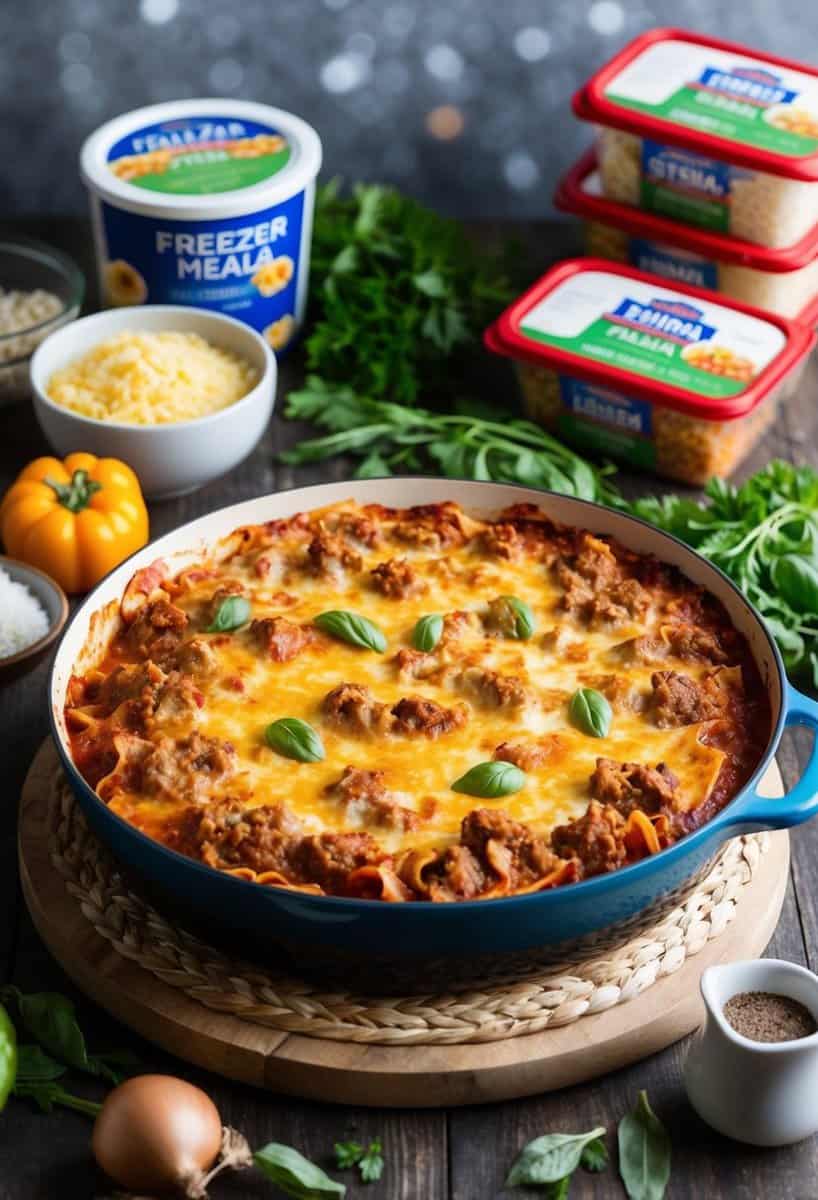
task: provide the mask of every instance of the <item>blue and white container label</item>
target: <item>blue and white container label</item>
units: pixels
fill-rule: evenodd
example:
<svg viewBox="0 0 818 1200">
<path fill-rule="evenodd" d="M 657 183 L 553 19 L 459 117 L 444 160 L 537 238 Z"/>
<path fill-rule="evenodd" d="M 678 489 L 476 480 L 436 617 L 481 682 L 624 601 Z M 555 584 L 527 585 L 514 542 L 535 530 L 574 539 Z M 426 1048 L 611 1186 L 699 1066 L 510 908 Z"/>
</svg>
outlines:
<svg viewBox="0 0 818 1200">
<path fill-rule="evenodd" d="M 321 164 L 321 143 L 313 128 L 292 114 L 264 105 L 238 100 L 206 99 L 157 104 L 113 119 L 90 136 L 81 150 L 81 172 L 90 192 L 102 301 L 109 306 L 149 304 L 190 305 L 228 314 L 254 327 L 279 352 L 295 337 L 305 310 L 316 176 Z"/>
<path fill-rule="evenodd" d="M 748 180 L 755 177 L 754 172 L 694 152 L 644 139 L 641 150 L 641 208 L 722 233 L 730 231 L 730 202 L 732 189 L 737 180 Z"/>
<path fill-rule="evenodd" d="M 642 467 L 654 467 L 656 460 L 655 444 L 653 440 L 653 405 L 649 402 L 627 396 L 616 390 L 594 385 L 576 378 L 559 375 L 559 386 L 563 409 L 557 419 L 558 428 L 564 437 L 581 447 L 597 453 L 609 454 Z"/>
<path fill-rule="evenodd" d="M 293 335 L 299 307 L 299 264 L 304 226 L 304 192 L 281 204 L 246 217 L 206 221 L 186 221 L 135 214 L 101 201 L 99 212 L 105 261 L 101 274 L 104 300 L 109 306 L 148 303 L 192 305 L 226 313 L 248 323 L 264 335 L 274 350 L 282 350 Z"/>
<path fill-rule="evenodd" d="M 714 290 L 718 289 L 718 266 L 716 262 L 705 258 L 694 253 L 675 248 L 653 240 L 631 237 L 628 246 L 628 260 L 630 264 L 642 270 L 688 285 Z"/>
</svg>

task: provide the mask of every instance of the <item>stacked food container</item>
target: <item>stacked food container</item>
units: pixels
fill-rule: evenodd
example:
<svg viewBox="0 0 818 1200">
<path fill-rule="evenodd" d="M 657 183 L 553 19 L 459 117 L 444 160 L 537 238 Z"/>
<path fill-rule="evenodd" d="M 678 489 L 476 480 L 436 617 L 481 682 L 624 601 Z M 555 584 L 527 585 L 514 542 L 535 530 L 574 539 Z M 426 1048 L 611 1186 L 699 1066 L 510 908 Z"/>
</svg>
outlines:
<svg viewBox="0 0 818 1200">
<path fill-rule="evenodd" d="M 517 360 L 528 414 L 572 441 L 693 484 L 732 471 L 771 423 L 779 400 L 792 392 L 815 338 L 810 328 L 818 318 L 818 70 L 700 35 L 659 28 L 637 38 L 592 77 L 573 99 L 574 112 L 597 127 L 596 150 L 586 153 L 558 183 L 556 206 L 585 220 L 587 251 L 596 258 L 555 267 L 507 312 L 486 335 L 490 347 Z"/>
</svg>

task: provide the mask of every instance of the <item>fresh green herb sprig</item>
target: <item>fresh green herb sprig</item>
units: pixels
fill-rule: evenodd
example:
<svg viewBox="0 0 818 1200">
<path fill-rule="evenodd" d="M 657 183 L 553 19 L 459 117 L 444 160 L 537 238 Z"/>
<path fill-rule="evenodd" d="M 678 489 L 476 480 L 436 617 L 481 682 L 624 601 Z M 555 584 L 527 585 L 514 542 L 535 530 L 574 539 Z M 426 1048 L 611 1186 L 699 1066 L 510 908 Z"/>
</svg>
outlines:
<svg viewBox="0 0 818 1200">
<path fill-rule="evenodd" d="M 254 1153 L 253 1158 L 256 1167 L 286 1195 L 297 1200 L 330 1200 L 334 1197 L 345 1197 L 346 1185 L 332 1179 L 318 1166 L 303 1156 L 295 1148 L 279 1143 L 270 1143 Z"/>
<path fill-rule="evenodd" d="M 16 987 L 8 986 L 0 990 L 0 999 L 5 1002 L 14 1001 L 22 1024 L 27 1031 L 46 1052 L 60 1063 L 90 1075 L 102 1078 L 115 1085 L 125 1078 L 129 1068 L 138 1065 L 136 1058 L 125 1051 L 92 1055 L 88 1053 L 83 1033 L 77 1021 L 74 1006 L 68 997 L 60 993 L 23 993 Z"/>
<path fill-rule="evenodd" d="M 344 453 L 362 459 L 355 473 L 358 478 L 386 476 L 400 471 L 439 474 L 449 477 L 513 483 L 551 490 L 578 498 L 612 504 L 621 499 L 607 479 L 611 469 L 594 467 L 534 423 L 511 417 L 507 409 L 482 405 L 456 406 L 456 411 L 444 413 L 366 398 L 347 385 L 326 383 L 321 377 L 310 375 L 303 389 L 289 393 L 285 414 L 288 418 L 308 421 L 328 431 L 326 435 L 301 441 L 297 447 L 282 454 L 280 460 L 294 466 L 323 461 Z"/>
<path fill-rule="evenodd" d="M 367 649 L 379 653 L 385 652 L 387 645 L 386 639 L 379 627 L 362 615 L 346 610 L 330 610 L 315 616 L 314 623 L 320 630 L 335 638 L 362 649 Z"/>
<path fill-rule="evenodd" d="M 308 369 L 329 382 L 345 381 L 358 395 L 385 398 L 412 407 L 420 396 L 440 398 L 451 394 L 452 381 L 470 367 L 470 350 L 489 323 L 511 300 L 514 292 L 497 257 L 470 242 L 462 227 L 391 188 L 361 184 L 344 195 L 334 180 L 317 193 L 310 275 L 310 333 L 305 344 Z"/>
<path fill-rule="evenodd" d="M 583 687 L 575 691 L 569 702 L 569 714 L 573 724 L 588 736 L 600 738 L 608 735 L 613 715 L 610 704 L 603 694 L 593 688 Z"/>
<path fill-rule="evenodd" d="M 579 1168 L 595 1173 L 603 1172 L 609 1166 L 604 1127 L 597 1127 L 585 1133 L 548 1133 L 532 1140 L 520 1151 L 507 1176 L 504 1186 L 538 1188 L 548 1200 L 564 1200 L 569 1195 L 572 1177 Z M 640 1091 L 632 1111 L 624 1115 L 618 1123 L 617 1132 L 619 1173 L 629 1200 L 664 1200 L 671 1169 L 671 1143 L 666 1129 L 651 1108 L 645 1091 Z"/>
<path fill-rule="evenodd" d="M 453 791 L 481 798 L 496 799 L 518 792 L 526 785 L 526 774 L 514 764 L 504 761 L 487 761 L 474 766 L 450 785 Z"/>
<path fill-rule="evenodd" d="M 634 1109 L 620 1120 L 618 1128 L 619 1169 L 629 1200 L 663 1200 L 670 1176 L 671 1162 L 671 1143 L 666 1129 L 651 1108 L 645 1091 L 640 1091 Z"/>
<path fill-rule="evenodd" d="M 569 1192 L 571 1176 L 580 1166 L 594 1172 L 603 1169 L 607 1161 L 607 1153 L 604 1143 L 605 1127 L 597 1127 L 587 1133 L 575 1134 L 552 1133 L 544 1135 L 531 1141 L 523 1148 L 511 1168 L 505 1182 L 506 1187 L 517 1187 L 521 1186 L 547 1188 L 549 1200 L 562 1200 Z"/>
<path fill-rule="evenodd" d="M 438 614 L 431 614 L 420 617 L 413 630 L 412 637 L 412 643 L 415 649 L 428 653 L 432 651 L 439 642 L 443 632 L 444 624 L 442 616 Z"/>
<path fill-rule="evenodd" d="M 13 1001 L 22 1027 L 37 1041 L 33 1044 L 17 1044 L 16 1030 L 4 1005 L 0 1002 L 0 1110 L 8 1094 L 33 1100 L 42 1112 L 51 1112 L 54 1106 L 67 1107 L 95 1118 L 101 1108 L 100 1104 L 69 1092 L 62 1084 L 63 1075 L 71 1068 L 116 1084 L 122 1081 L 130 1068 L 139 1066 L 138 1059 L 127 1050 L 94 1055 L 88 1053 L 83 1034 L 76 1020 L 74 1007 L 69 998 L 59 993 L 23 993 L 14 986 L 0 988 L 0 999 L 6 1003 Z"/>
<path fill-rule="evenodd" d="M 789 672 L 808 676 L 818 689 L 818 472 L 809 467 L 798 467 L 776 459 L 737 488 L 715 477 L 705 486 L 706 501 L 698 502 L 672 495 L 647 497 L 619 506 L 683 540 L 727 573 L 764 617 L 781 650 Z"/>
<path fill-rule="evenodd" d="M 363 1183 L 375 1182 L 380 1179 L 384 1166 L 381 1143 L 375 1139 L 365 1148 L 362 1144 L 352 1141 L 336 1143 L 334 1147 L 337 1165 L 341 1169 L 347 1169 L 357 1166 Z"/>
<path fill-rule="evenodd" d="M 322 761 L 325 757 L 325 751 L 321 737 L 309 724 L 297 718 L 280 718 L 267 726 L 264 734 L 267 744 L 276 752 L 287 758 L 306 763 Z"/>
</svg>

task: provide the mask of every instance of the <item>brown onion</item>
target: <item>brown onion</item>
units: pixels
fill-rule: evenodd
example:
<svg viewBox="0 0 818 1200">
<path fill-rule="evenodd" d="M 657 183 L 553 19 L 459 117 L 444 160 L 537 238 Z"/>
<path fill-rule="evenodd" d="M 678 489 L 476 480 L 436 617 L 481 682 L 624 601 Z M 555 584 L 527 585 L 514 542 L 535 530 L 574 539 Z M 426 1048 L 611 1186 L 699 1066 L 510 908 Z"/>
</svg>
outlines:
<svg viewBox="0 0 818 1200">
<path fill-rule="evenodd" d="M 202 1090 L 180 1079 L 159 1075 L 144 1075 L 131 1078 L 117 1087 L 108 1095 L 96 1120 L 92 1137 L 92 1151 L 99 1166 L 114 1181 L 129 1190 L 179 1191 L 190 1197 L 204 1196 L 205 1176 L 220 1154 L 223 1137 L 221 1120 L 215 1105 Z"/>
</svg>

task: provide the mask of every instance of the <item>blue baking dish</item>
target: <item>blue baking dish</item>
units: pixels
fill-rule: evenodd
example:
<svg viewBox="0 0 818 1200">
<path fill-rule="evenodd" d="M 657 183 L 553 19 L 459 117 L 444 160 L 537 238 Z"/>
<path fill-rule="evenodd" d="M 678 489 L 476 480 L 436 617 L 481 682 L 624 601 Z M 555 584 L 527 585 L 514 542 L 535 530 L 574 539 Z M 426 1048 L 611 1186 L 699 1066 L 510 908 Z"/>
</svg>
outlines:
<svg viewBox="0 0 818 1200">
<path fill-rule="evenodd" d="M 395 478 L 323 484 L 254 499 L 208 514 L 151 543 L 112 572 L 84 601 L 66 630 L 54 660 L 48 689 L 52 730 L 66 774 L 92 829 L 160 908 L 210 939 L 268 962 L 351 975 L 359 985 L 405 986 L 410 978 L 427 984 L 440 970 L 449 979 L 527 960 L 560 957 L 577 944 L 614 940 L 648 907 L 660 910 L 681 900 L 727 838 L 747 831 L 788 828 L 810 819 L 818 810 L 818 737 L 801 780 L 784 796 L 772 799 L 760 795 L 756 786 L 775 755 L 784 727 L 801 724 L 818 733 L 818 705 L 788 684 L 781 657 L 759 614 L 726 576 L 684 544 L 641 521 L 593 503 L 504 484 L 425 478 Z M 768 692 L 773 727 L 754 776 L 732 802 L 700 829 L 658 854 L 604 876 L 533 894 L 451 904 L 404 903 L 316 896 L 246 882 L 187 858 L 150 839 L 109 810 L 83 779 L 71 761 L 63 715 L 67 685 L 74 670 L 91 664 L 117 624 L 119 599 L 134 571 L 161 556 L 179 571 L 206 547 L 241 525 L 280 518 L 349 498 L 400 507 L 449 499 L 478 514 L 494 513 L 513 503 L 535 503 L 556 521 L 613 536 L 626 546 L 669 563 L 720 599 L 738 630 L 747 638 Z"/>
</svg>

